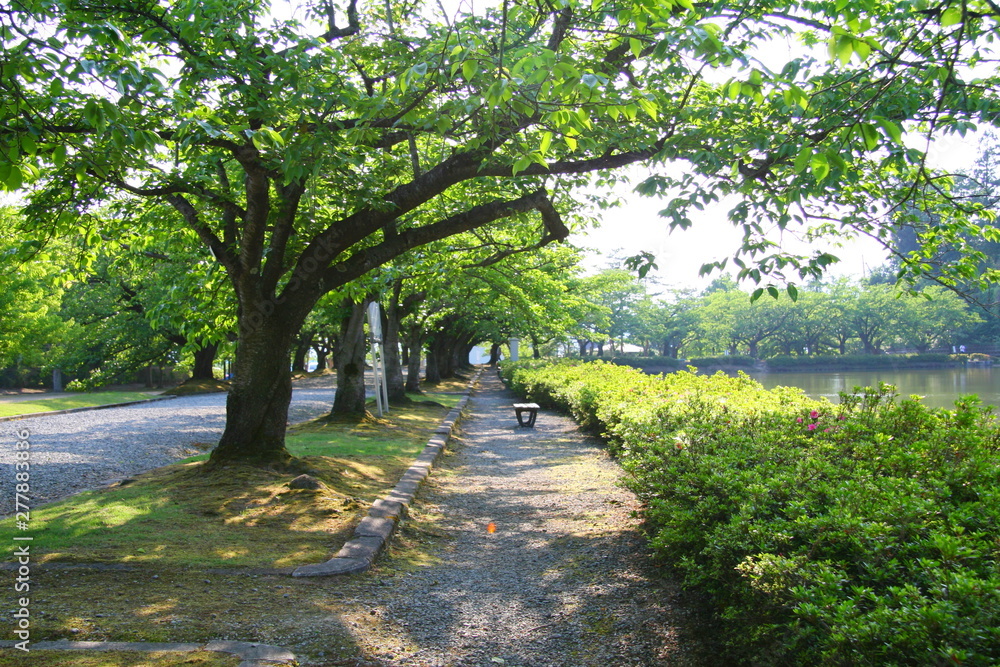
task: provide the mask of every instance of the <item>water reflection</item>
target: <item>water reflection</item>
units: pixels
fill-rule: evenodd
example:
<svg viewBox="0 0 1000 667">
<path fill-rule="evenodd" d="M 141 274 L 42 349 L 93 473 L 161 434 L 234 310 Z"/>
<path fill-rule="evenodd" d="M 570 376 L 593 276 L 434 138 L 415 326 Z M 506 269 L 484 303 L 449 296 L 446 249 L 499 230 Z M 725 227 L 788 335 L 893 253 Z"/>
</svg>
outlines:
<svg viewBox="0 0 1000 667">
<path fill-rule="evenodd" d="M 984 403 L 1000 407 L 1000 368 L 978 368 L 896 371 L 889 370 L 867 371 L 751 374 L 767 388 L 778 386 L 793 386 L 802 388 L 809 396 L 824 397 L 834 402 L 839 402 L 839 392 L 852 392 L 855 386 L 876 386 L 880 381 L 895 385 L 900 396 L 907 397 L 914 394 L 924 397 L 923 401 L 927 406 L 953 408 L 956 400 L 961 396 L 977 394 Z"/>
</svg>

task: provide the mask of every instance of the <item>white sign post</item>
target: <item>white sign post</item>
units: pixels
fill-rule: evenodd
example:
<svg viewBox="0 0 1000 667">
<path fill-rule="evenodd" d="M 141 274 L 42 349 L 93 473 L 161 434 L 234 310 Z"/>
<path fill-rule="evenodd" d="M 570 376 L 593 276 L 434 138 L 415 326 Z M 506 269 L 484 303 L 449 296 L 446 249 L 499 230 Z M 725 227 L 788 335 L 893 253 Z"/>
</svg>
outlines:
<svg viewBox="0 0 1000 667">
<path fill-rule="evenodd" d="M 384 363 L 384 352 L 381 325 L 381 317 L 380 306 L 378 302 L 371 302 L 368 307 L 367 315 L 369 326 L 374 384 L 378 416 L 382 416 L 384 412 L 388 413 L 388 403 L 387 386 Z"/>
</svg>

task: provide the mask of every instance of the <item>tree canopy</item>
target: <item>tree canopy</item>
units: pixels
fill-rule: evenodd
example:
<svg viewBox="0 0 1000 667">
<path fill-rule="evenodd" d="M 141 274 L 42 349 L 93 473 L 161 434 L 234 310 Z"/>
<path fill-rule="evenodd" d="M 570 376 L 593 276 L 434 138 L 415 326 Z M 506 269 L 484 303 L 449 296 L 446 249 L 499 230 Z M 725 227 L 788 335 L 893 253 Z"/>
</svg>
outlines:
<svg viewBox="0 0 1000 667">
<path fill-rule="evenodd" d="M 834 260 L 826 254 L 795 258 L 774 249 L 763 236 L 765 229 L 827 222 L 832 228 L 887 237 L 890 222 L 906 221 L 913 210 L 935 210 L 941 222 L 922 230 L 924 246 L 974 230 L 980 206 L 952 199 L 947 181 L 928 168 L 923 149 L 912 141 L 998 122 L 994 35 L 1000 9 L 992 0 L 890 2 L 833 0 L 693 3 L 688 0 L 565 0 L 528 4 L 503 1 L 483 11 L 448 14 L 436 3 L 303 2 L 284 6 L 256 0 L 162 3 L 150 1 L 34 0 L 9 2 L 0 12 L 0 179 L 10 190 L 25 190 L 27 232 L 37 238 L 86 230 L 113 247 L 132 224 L 167 236 L 186 226 L 223 267 L 236 298 L 239 335 L 227 426 L 214 460 L 282 460 L 289 387 L 286 350 L 318 299 L 417 247 L 472 230 L 494 229 L 516 220 L 532 229 L 514 244 L 525 250 L 567 237 L 578 186 L 612 178 L 617 167 L 643 162 L 655 170 L 641 191 L 671 198 L 664 214 L 681 227 L 691 223 L 688 211 L 730 193 L 742 197 L 730 217 L 745 230 L 742 275 L 758 280 L 790 270 L 808 278 Z M 766 59 L 761 49 L 786 41 L 793 47 Z M 903 268 L 919 273 L 924 265 L 917 257 Z M 950 268 L 969 275 L 971 265 L 959 261 Z"/>
</svg>

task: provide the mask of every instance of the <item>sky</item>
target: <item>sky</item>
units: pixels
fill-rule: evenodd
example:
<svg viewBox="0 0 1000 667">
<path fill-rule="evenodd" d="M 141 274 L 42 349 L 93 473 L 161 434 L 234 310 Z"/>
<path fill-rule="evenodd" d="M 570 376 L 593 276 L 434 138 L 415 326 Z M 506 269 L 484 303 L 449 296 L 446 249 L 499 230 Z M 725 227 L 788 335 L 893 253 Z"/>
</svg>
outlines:
<svg viewBox="0 0 1000 667">
<path fill-rule="evenodd" d="M 600 226 L 571 236 L 569 241 L 575 245 L 593 249 L 584 264 L 588 271 L 599 271 L 614 261 L 614 256 L 624 257 L 646 251 L 654 253 L 658 268 L 649 275 L 664 287 L 702 289 L 718 276 L 718 272 L 699 278 L 699 269 L 703 264 L 730 257 L 740 244 L 741 234 L 727 220 L 727 204 L 718 203 L 702 212 L 692 212 L 693 227 L 670 232 L 667 221 L 657 215 L 666 201 L 642 196 L 631 192 L 633 186 L 620 186 L 616 191 L 626 200 L 624 205 L 616 209 L 593 212 Z M 828 269 L 831 277 L 849 276 L 862 278 L 868 271 L 886 263 L 886 251 L 873 241 L 864 238 L 846 242 L 840 248 L 829 241 L 821 246 L 810 246 L 788 234 L 781 238 L 774 238 L 789 249 L 808 255 L 811 249 L 821 248 L 842 260 Z M 956 137 L 939 140 L 928 152 L 932 166 L 954 170 L 970 168 L 978 153 L 976 136 Z M 638 169 L 633 172 L 633 183 L 640 182 L 645 175 Z M 748 289 L 755 287 L 752 283 L 743 286 Z"/>
</svg>

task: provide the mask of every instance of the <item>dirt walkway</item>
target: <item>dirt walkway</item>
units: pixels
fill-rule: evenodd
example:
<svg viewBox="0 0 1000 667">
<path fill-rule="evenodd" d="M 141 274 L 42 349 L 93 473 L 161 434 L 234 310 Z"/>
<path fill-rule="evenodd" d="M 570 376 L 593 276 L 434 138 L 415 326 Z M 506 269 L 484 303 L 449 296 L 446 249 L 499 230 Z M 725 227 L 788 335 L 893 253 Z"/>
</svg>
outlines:
<svg viewBox="0 0 1000 667">
<path fill-rule="evenodd" d="M 386 665 L 414 666 L 517 665 L 524 667 L 559 666 L 694 665 L 683 630 L 688 616 L 670 603 L 677 591 L 664 583 L 647 560 L 647 550 L 632 512 L 638 508 L 634 497 L 616 484 L 621 472 L 594 440 L 582 435 L 572 420 L 542 411 L 534 429 L 518 427 L 511 406 L 515 399 L 490 371 L 484 374 L 452 454 L 432 475 L 414 507 L 412 522 L 418 527 L 432 521 L 437 538 L 432 562 L 383 582 L 378 578 L 406 568 L 392 553 L 382 558 L 371 578 L 371 614 L 382 621 L 354 638 L 365 655 Z"/>
</svg>

